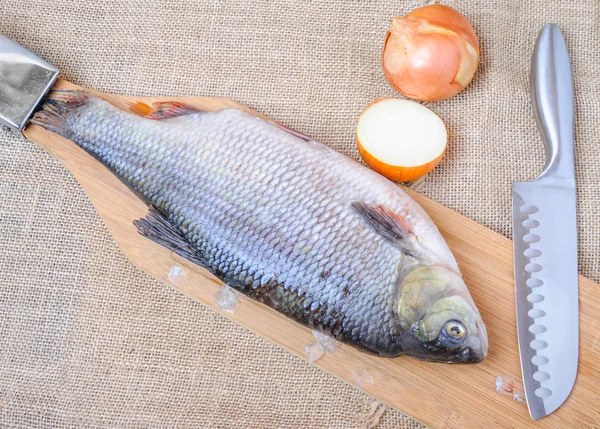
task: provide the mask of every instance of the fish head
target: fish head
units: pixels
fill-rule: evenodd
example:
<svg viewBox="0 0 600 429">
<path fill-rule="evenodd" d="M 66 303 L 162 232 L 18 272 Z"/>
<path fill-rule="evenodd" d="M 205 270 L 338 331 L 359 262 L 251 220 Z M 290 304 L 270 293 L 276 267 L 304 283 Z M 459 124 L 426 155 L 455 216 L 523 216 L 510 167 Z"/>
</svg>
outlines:
<svg viewBox="0 0 600 429">
<path fill-rule="evenodd" d="M 400 284 L 395 305 L 396 316 L 404 334 L 402 341 L 404 352 L 410 356 L 429 361 L 452 363 L 476 363 L 482 361 L 487 355 L 488 344 L 486 329 L 481 317 L 462 278 L 453 271 L 439 265 L 417 265 L 406 273 Z"/>
</svg>

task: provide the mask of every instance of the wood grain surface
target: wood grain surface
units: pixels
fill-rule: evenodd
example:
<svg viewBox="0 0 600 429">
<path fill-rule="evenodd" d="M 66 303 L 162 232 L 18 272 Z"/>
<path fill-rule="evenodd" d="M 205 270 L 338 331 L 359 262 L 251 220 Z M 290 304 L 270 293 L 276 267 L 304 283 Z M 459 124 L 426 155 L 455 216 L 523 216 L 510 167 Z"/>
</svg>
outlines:
<svg viewBox="0 0 600 429">
<path fill-rule="evenodd" d="M 496 376 L 509 374 L 521 379 L 516 332 L 512 253 L 512 244 L 510 240 L 419 194 L 408 190 L 412 197 L 421 204 L 437 225 L 457 259 L 465 280 L 488 328 L 489 342 L 489 356 L 483 363 L 475 365 L 453 365 L 428 363 L 405 357 L 386 359 L 364 354 L 344 344 L 335 354 L 323 355 L 314 365 L 353 385 L 353 371 L 365 368 L 373 375 L 373 382 L 359 387 L 381 401 L 432 427 L 439 428 L 461 428 L 600 427 L 600 376 L 600 290 L 595 282 L 580 276 L 580 357 L 578 377 L 572 393 L 564 405 L 551 415 L 535 422 L 530 420 L 526 405 L 494 391 Z M 221 282 L 208 272 L 138 234 L 132 222 L 147 215 L 147 206 L 102 165 L 72 142 L 32 124 L 23 132 L 26 138 L 38 144 L 63 163 L 80 183 L 121 249 L 131 262 L 152 275 L 270 341 L 305 359 L 304 345 L 314 340 L 311 330 L 238 293 L 241 305 L 235 314 L 223 312 L 212 301 Z M 152 98 L 120 96 L 89 91 L 125 110 L 129 110 L 132 103 L 177 100 L 211 111 L 227 107 L 233 107 L 249 110 L 227 99 L 192 97 L 168 97 Z M 174 285 L 167 276 L 174 265 L 182 267 L 186 273 Z M 60 79 L 54 88 L 64 89 L 81 88 Z"/>
</svg>

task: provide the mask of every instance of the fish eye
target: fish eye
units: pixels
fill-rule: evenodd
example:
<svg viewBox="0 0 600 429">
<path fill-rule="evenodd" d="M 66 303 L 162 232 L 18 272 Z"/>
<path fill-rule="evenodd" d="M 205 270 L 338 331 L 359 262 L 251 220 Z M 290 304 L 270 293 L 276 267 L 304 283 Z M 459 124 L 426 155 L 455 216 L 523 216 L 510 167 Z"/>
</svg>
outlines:
<svg viewBox="0 0 600 429">
<path fill-rule="evenodd" d="M 466 330 L 465 326 L 459 321 L 455 320 L 451 320 L 446 323 L 444 327 L 444 330 L 448 336 L 454 339 L 461 339 L 465 336 Z"/>
</svg>

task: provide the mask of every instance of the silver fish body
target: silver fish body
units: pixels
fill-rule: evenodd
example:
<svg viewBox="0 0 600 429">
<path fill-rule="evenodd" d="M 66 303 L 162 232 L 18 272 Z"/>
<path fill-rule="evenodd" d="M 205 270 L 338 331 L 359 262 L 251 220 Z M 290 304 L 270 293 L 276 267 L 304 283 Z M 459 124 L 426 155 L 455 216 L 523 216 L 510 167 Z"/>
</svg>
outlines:
<svg viewBox="0 0 600 429">
<path fill-rule="evenodd" d="M 33 121 L 72 140 L 104 163 L 159 212 L 193 250 L 195 260 L 236 289 L 305 324 L 321 330 L 345 342 L 386 357 L 407 354 L 424 359 L 448 362 L 476 362 L 484 359 L 487 349 L 485 327 L 462 279 L 453 256 L 429 217 L 403 190 L 372 171 L 317 142 L 305 140 L 272 123 L 237 109 L 225 109 L 218 112 L 197 112 L 176 106 L 181 115 L 164 119 L 147 119 L 121 110 L 100 99 L 79 92 L 55 94 Z M 437 285 L 430 291 L 430 283 Z"/>
</svg>

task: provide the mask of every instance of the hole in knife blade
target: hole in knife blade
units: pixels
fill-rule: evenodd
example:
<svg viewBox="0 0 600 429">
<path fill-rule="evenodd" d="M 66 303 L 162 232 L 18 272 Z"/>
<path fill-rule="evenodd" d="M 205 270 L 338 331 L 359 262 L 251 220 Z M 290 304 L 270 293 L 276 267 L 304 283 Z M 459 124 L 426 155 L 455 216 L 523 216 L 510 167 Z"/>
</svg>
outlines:
<svg viewBox="0 0 600 429">
<path fill-rule="evenodd" d="M 550 396 L 552 394 L 551 390 L 546 388 L 541 387 L 535 390 L 535 395 L 541 398 L 545 398 Z"/>
<path fill-rule="evenodd" d="M 537 340 L 532 340 L 530 343 L 530 347 L 534 349 L 535 350 L 540 350 L 546 348 L 548 345 L 546 341 L 540 340 L 535 339 Z"/>
<path fill-rule="evenodd" d="M 529 309 L 528 315 L 533 318 L 540 318 L 545 316 L 545 312 L 541 310 L 537 309 L 531 309 L 530 311 Z"/>
<path fill-rule="evenodd" d="M 539 366 L 547 364 L 549 361 L 550 360 L 546 357 L 541 355 L 537 355 L 532 357 L 531 362 L 535 365 Z"/>
<path fill-rule="evenodd" d="M 547 373 L 542 371 L 538 371 L 533 374 L 533 378 L 537 381 L 541 382 L 550 379 L 550 374 Z"/>
<path fill-rule="evenodd" d="M 539 287 L 543 285 L 543 281 L 539 279 L 533 278 L 531 278 L 525 281 L 527 286 L 532 288 Z"/>
<path fill-rule="evenodd" d="M 534 243 L 540 241 L 540 236 L 536 234 L 527 234 L 523 237 L 523 241 L 524 241 L 527 243 Z"/>
<path fill-rule="evenodd" d="M 541 256 L 541 251 L 540 251 L 537 249 L 531 248 L 529 248 L 524 251 L 524 256 L 528 257 L 529 258 L 533 258 Z"/>
<path fill-rule="evenodd" d="M 540 294 L 532 293 L 527 296 L 527 300 L 530 302 L 534 303 L 538 303 L 544 300 L 544 296 Z"/>
<path fill-rule="evenodd" d="M 520 211 L 523 213 L 529 214 L 536 213 L 538 210 L 538 208 L 534 206 L 528 205 L 524 205 L 520 207 Z"/>
<path fill-rule="evenodd" d="M 529 327 L 529 330 L 531 333 L 538 334 L 545 332 L 547 330 L 546 327 L 540 324 L 534 324 Z"/>
<path fill-rule="evenodd" d="M 530 263 L 525 266 L 525 270 L 530 273 L 542 271 L 542 266 L 538 264 L 532 263 Z"/>
<path fill-rule="evenodd" d="M 525 227 L 530 229 L 535 228 L 539 226 L 539 222 L 533 219 L 527 219 L 521 224 Z"/>
</svg>

